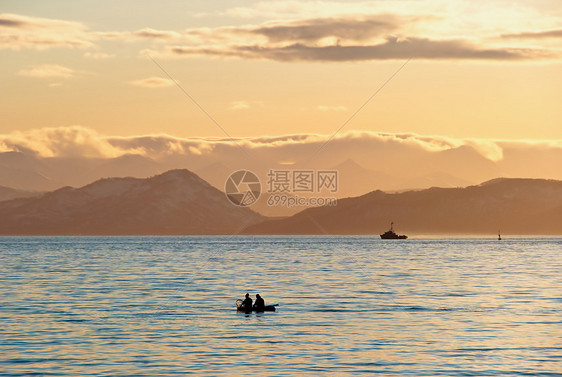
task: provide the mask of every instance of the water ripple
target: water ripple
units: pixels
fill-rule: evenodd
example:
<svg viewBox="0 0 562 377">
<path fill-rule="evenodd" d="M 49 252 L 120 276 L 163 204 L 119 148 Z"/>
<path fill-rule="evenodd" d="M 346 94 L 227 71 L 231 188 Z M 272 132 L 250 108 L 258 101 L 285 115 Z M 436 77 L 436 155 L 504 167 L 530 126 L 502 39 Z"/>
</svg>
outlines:
<svg viewBox="0 0 562 377">
<path fill-rule="evenodd" d="M 237 371 L 260 375 L 341 375 L 375 373 L 386 375 L 452 376 L 561 375 L 562 356 L 562 299 L 560 295 L 562 263 L 560 238 L 515 239 L 502 241 L 475 239 L 415 240 L 393 244 L 367 237 L 0 237 L 0 376 L 77 376 L 231 375 Z M 237 313 L 233 301 L 246 293 L 261 293 L 268 303 L 279 302 L 277 313 Z"/>
</svg>

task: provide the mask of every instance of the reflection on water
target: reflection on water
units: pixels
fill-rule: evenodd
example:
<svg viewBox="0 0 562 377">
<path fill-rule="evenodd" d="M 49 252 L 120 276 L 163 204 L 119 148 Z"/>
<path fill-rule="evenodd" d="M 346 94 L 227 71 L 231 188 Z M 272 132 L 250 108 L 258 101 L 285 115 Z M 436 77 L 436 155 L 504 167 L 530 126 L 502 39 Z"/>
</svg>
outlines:
<svg viewBox="0 0 562 377">
<path fill-rule="evenodd" d="M 4 237 L 0 239 L 0 321 L 0 375 L 111 375 L 234 374 L 242 368 L 245 373 L 303 375 L 374 372 L 391 375 L 528 375 L 560 373 L 562 364 L 562 274 L 561 238 L 496 240 L 466 239 L 386 241 L 363 237 Z M 236 313 L 234 302 L 245 293 L 261 293 L 267 304 L 280 303 L 277 313 Z"/>
</svg>

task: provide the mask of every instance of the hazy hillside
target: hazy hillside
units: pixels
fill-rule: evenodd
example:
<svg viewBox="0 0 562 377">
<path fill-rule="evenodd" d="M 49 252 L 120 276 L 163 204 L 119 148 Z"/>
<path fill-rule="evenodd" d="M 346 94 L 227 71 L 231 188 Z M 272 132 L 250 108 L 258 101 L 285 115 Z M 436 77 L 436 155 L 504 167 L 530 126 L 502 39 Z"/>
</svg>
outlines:
<svg viewBox="0 0 562 377">
<path fill-rule="evenodd" d="M 126 178 L 112 178 L 100 180 L 78 189 L 67 187 L 48 193 L 36 198 L 18 199 L 0 202 L 0 234 L 179 234 L 233 234 L 245 226 L 262 221 L 263 217 L 247 208 L 240 208 L 232 205 L 227 199 L 224 194 L 188 170 L 174 170 L 148 179 Z"/>
<path fill-rule="evenodd" d="M 20 190 L 11 188 L 9 187 L 0 186 L 0 201 L 11 200 L 11 199 L 20 198 L 25 198 L 32 197 L 40 195 L 40 193 L 31 191 Z"/>
<path fill-rule="evenodd" d="M 431 233 L 440 234 L 495 234 L 500 228 L 503 234 L 562 234 L 562 181 L 531 179 L 496 179 L 477 186 L 471 186 L 464 188 L 436 188 L 392 194 L 377 191 L 358 197 L 339 200 L 337 207 L 324 207 L 308 209 L 286 219 L 268 221 L 248 227 L 243 233 L 253 234 L 378 234 L 387 230 L 390 222 L 394 220 L 398 233 L 415 234 Z"/>
<path fill-rule="evenodd" d="M 48 173 L 48 167 L 40 159 L 18 152 L 7 152 L 5 153 L 0 153 L 0 185 L 13 188 L 20 190 L 33 191 L 41 191 L 52 190 L 61 187 L 62 183 L 55 180 Z"/>
</svg>

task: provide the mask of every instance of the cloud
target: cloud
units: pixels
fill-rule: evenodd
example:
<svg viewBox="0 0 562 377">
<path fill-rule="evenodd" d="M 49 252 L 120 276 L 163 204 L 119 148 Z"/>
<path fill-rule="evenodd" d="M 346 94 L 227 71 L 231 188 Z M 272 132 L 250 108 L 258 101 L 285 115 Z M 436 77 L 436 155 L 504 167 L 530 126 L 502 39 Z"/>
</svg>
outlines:
<svg viewBox="0 0 562 377">
<path fill-rule="evenodd" d="M 172 31 L 162 31 L 154 29 L 148 28 L 143 28 L 145 29 L 138 30 L 132 33 L 135 37 L 154 39 L 176 39 L 181 37 L 180 33 Z"/>
<path fill-rule="evenodd" d="M 125 153 L 142 150 L 147 157 L 159 157 L 180 151 L 184 153 L 193 153 L 194 148 L 199 152 L 195 154 L 224 156 L 220 153 L 226 153 L 227 158 L 231 160 L 232 156 L 245 157 L 239 150 L 240 144 L 254 155 L 269 156 L 257 159 L 266 161 L 274 155 L 276 161 L 291 155 L 294 161 L 305 160 L 311 156 L 313 151 L 321 146 L 330 139 L 330 135 L 312 134 L 293 134 L 289 135 L 237 138 L 233 140 L 227 138 L 179 138 L 165 135 L 142 136 L 121 138 L 109 137 L 105 139 L 113 146 L 120 149 Z M 501 161 L 504 156 L 504 146 L 517 149 L 526 148 L 553 148 L 559 150 L 562 156 L 562 140 L 543 141 L 539 140 L 533 141 L 520 140 L 508 141 L 485 139 L 465 138 L 453 138 L 442 136 L 430 136 L 411 133 L 390 133 L 359 131 L 348 131 L 336 135 L 328 146 L 342 151 L 353 149 L 359 146 L 364 146 L 366 150 L 383 150 L 390 148 L 395 151 L 400 151 L 398 147 L 421 152 L 428 152 L 435 153 L 465 147 L 469 147 L 482 157 L 491 161 Z"/>
<path fill-rule="evenodd" d="M 0 49 L 9 49 L 18 50 L 23 48 L 44 49 L 56 47 L 77 48 L 88 48 L 93 46 L 93 36 L 82 23 L 62 20 L 32 17 L 10 14 L 0 14 Z"/>
<path fill-rule="evenodd" d="M 164 42 L 168 42 L 174 40 L 186 40 L 184 33 L 170 30 L 160 30 L 149 28 L 145 28 L 134 31 L 119 31 L 97 32 L 93 33 L 96 38 L 111 40 L 117 40 L 127 42 L 135 42 L 145 40 Z"/>
<path fill-rule="evenodd" d="M 113 147 L 121 151 L 121 154 L 128 154 L 133 153 L 140 154 L 147 157 L 158 159 L 172 155 L 180 156 L 191 155 L 195 155 L 199 156 L 205 153 L 211 152 L 217 144 L 224 143 L 229 144 L 229 142 L 221 139 L 181 138 L 163 134 L 158 135 L 147 135 L 124 137 L 119 137 L 113 136 L 103 138 L 103 142 L 107 142 Z"/>
<path fill-rule="evenodd" d="M 264 59 L 285 62 L 315 62 L 362 61 L 391 59 L 468 60 L 522 61 L 561 58 L 562 52 L 557 46 L 537 43 L 530 44 L 520 39 L 497 38 L 508 30 L 516 32 L 524 25 L 528 27 L 546 27 L 560 24 L 560 17 L 541 12 L 540 8 L 521 5 L 507 7 L 500 1 L 483 1 L 445 0 L 377 2 L 369 1 L 348 2 L 338 1 L 274 1 L 257 1 L 245 7 L 237 7 L 221 11 L 222 16 L 273 19 L 259 24 L 227 27 L 188 29 L 182 32 L 182 37 L 168 43 L 159 50 L 152 49 L 151 55 L 163 57 L 182 57 L 199 56 L 248 59 Z M 545 33 L 544 37 L 557 35 L 557 29 Z M 188 43 L 181 43 L 182 38 L 189 38 Z"/>
<path fill-rule="evenodd" d="M 389 14 L 380 14 L 348 18 L 316 18 L 282 22 L 278 21 L 268 22 L 256 25 L 246 25 L 234 27 L 200 28 L 187 29 L 180 32 L 168 30 L 142 29 L 134 32 L 105 32 L 96 34 L 99 38 L 120 40 L 132 42 L 142 40 L 149 40 L 156 43 L 186 43 L 192 46 L 207 46 L 215 44 L 250 43 L 258 41 L 273 43 L 287 42 L 294 43 L 298 41 L 305 42 L 322 42 L 323 39 L 357 41 L 369 40 L 375 37 L 381 36 L 398 29 L 401 23 L 416 22 L 418 17 L 400 19 L 396 16 Z"/>
<path fill-rule="evenodd" d="M 10 134 L 4 135 L 0 135 L 0 151 L 25 151 L 29 153 L 33 153 L 43 157 L 115 157 L 123 154 L 123 151 L 113 146 L 103 137 L 95 131 L 91 129 L 79 126 L 72 126 L 68 127 L 44 128 L 26 131 L 16 131 Z"/>
<path fill-rule="evenodd" d="M 385 42 L 372 45 L 347 45 L 313 46 L 298 43 L 285 46 L 262 46 L 258 45 L 244 46 L 235 46 L 223 48 L 204 48 L 185 46 L 170 47 L 169 52 L 176 55 L 201 55 L 225 57 L 235 57 L 249 59 L 264 59 L 284 62 L 307 61 L 330 62 L 405 59 L 409 58 L 433 60 L 450 59 L 485 60 L 520 60 L 550 57 L 546 51 L 531 49 L 493 48 L 481 48 L 463 40 L 434 40 L 418 38 L 401 39 L 390 37 Z"/>
<path fill-rule="evenodd" d="M 29 68 L 18 71 L 18 75 L 36 78 L 61 78 L 68 79 L 74 76 L 75 71 L 67 67 L 59 65 L 37 65 Z"/>
<path fill-rule="evenodd" d="M 148 78 L 131 81 L 130 84 L 141 87 L 148 88 L 160 88 L 173 86 L 176 84 L 172 80 L 159 77 L 152 77 Z"/>
<path fill-rule="evenodd" d="M 18 16 L 3 14 L 1 15 L 0 16 L 0 27 L 7 27 L 18 28 L 26 26 L 28 23 L 24 21 L 20 18 L 19 20 L 17 17 Z"/>
<path fill-rule="evenodd" d="M 231 110 L 246 110 L 251 108 L 251 106 L 248 102 L 244 101 L 232 101 L 229 108 Z"/>
<path fill-rule="evenodd" d="M 356 1 L 318 0 L 309 1 L 295 0 L 270 0 L 266 1 L 254 1 L 243 5 L 219 10 L 217 15 L 232 17 L 261 20 L 292 20 L 316 18 L 330 18 L 337 17 L 360 18 L 366 15 L 389 14 L 405 20 L 423 15 L 424 22 L 413 24 L 407 21 L 400 23 L 401 36 L 436 39 L 478 39 L 482 41 L 510 31 L 516 32 L 523 27 L 534 29 L 559 28 L 562 14 L 554 11 L 560 8 L 556 0 L 506 2 L 502 0 L 440 0 Z M 545 2 L 552 2 L 550 10 Z"/>
<path fill-rule="evenodd" d="M 500 161 L 504 158 L 503 149 L 500 142 L 492 140 L 478 139 L 474 139 L 470 138 L 464 140 L 464 145 L 470 146 L 480 153 L 483 156 L 492 161 Z"/>
<path fill-rule="evenodd" d="M 469 2 L 457 0 L 404 1 L 386 2 L 360 1 L 351 3 L 336 1 L 280 1 L 274 0 L 221 11 L 223 15 L 234 17 L 246 15 L 257 18 L 269 18 L 269 21 L 250 25 L 193 28 L 184 30 L 161 30 L 150 28 L 119 31 L 91 31 L 84 23 L 11 14 L 0 14 L 0 49 L 88 48 L 95 47 L 94 42 L 102 40 L 113 42 L 144 43 L 142 50 L 158 57 L 187 57 L 196 55 L 211 57 L 232 57 L 244 59 L 263 59 L 284 62 L 327 62 L 362 61 L 409 58 L 435 60 L 483 60 L 516 61 L 558 58 L 562 55 L 558 46 L 547 43 L 546 39 L 560 37 L 559 18 L 540 13 L 536 8 L 517 6 L 507 8 L 498 1 L 484 2 Z M 113 56 L 105 53 L 87 52 L 84 57 L 94 59 L 106 59 Z M 521 31 L 521 25 L 543 31 L 533 32 Z"/>
<path fill-rule="evenodd" d="M 356 18 L 320 18 L 303 20 L 291 22 L 282 22 L 268 23 L 245 29 L 239 29 L 238 31 L 264 36 L 271 42 L 291 42 L 302 41 L 311 42 L 330 37 L 352 41 L 365 41 L 397 30 L 401 22 L 406 22 L 405 20 L 399 21 L 397 16 L 386 14 L 380 14 L 366 17 Z"/>
<path fill-rule="evenodd" d="M 246 25 L 231 27 L 189 29 L 184 31 L 181 38 L 170 39 L 161 50 L 145 50 L 152 55 L 163 57 L 178 57 L 201 56 L 249 59 L 263 59 L 284 62 L 332 62 L 398 59 L 455 60 L 483 60 L 516 61 L 553 58 L 561 56 L 556 50 L 546 46 L 504 45 L 491 43 L 498 34 L 486 34 L 479 38 L 476 33 L 458 32 L 463 37 L 453 37 L 454 33 L 448 33 L 429 25 L 442 21 L 439 15 L 426 14 L 414 15 L 387 12 L 374 14 L 290 20 L 281 20 L 265 22 L 257 25 Z M 158 39 L 166 32 L 161 31 L 157 33 Z M 177 43 L 183 39 L 189 40 L 188 43 Z"/>
<path fill-rule="evenodd" d="M 551 29 L 553 30 L 535 31 L 531 31 L 509 34 L 504 34 L 500 37 L 507 39 L 539 39 L 558 38 L 562 38 L 562 29 Z"/>
<path fill-rule="evenodd" d="M 17 131 L 10 134 L 0 135 L 0 145 L 4 151 L 23 148 L 44 156 L 79 155 L 83 152 L 87 155 L 117 155 L 138 152 L 150 157 L 166 153 L 184 153 L 195 147 L 199 152 L 215 150 L 219 146 L 226 146 L 236 149 L 240 144 L 252 150 L 282 148 L 293 145 L 320 146 L 330 139 L 330 135 L 312 134 L 291 134 L 287 135 L 238 138 L 232 140 L 228 138 L 180 138 L 168 135 L 145 135 L 125 137 L 104 136 L 91 129 L 80 126 L 45 128 L 27 131 Z M 463 146 L 471 146 L 483 156 L 492 160 L 501 160 L 503 145 L 535 145 L 562 148 L 562 140 L 540 141 L 509 141 L 467 138 L 463 139 L 440 136 L 430 136 L 411 133 L 391 133 L 360 131 L 347 131 L 334 136 L 334 143 L 350 142 L 394 144 L 406 145 L 433 152 L 453 149 Z"/>
</svg>

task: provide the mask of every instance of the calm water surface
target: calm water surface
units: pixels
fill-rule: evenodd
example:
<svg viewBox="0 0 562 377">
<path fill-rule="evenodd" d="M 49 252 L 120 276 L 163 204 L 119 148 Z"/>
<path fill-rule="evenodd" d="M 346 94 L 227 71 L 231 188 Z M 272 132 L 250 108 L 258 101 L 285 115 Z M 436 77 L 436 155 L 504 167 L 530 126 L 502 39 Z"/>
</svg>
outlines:
<svg viewBox="0 0 562 377">
<path fill-rule="evenodd" d="M 562 238 L 518 238 L 502 240 L 465 239 L 386 241 L 362 237 L 0 237 L 0 375 L 112 375 L 158 376 L 195 374 L 222 375 L 242 374 L 267 375 L 347 375 L 368 373 L 423 376 L 562 375 Z M 262 294 L 268 304 L 279 303 L 278 312 L 247 315 L 235 312 L 234 302 L 246 292 Z"/>
</svg>

